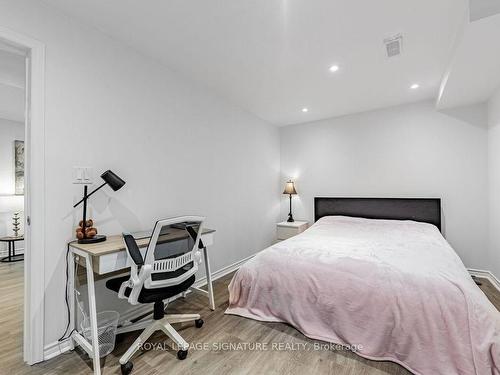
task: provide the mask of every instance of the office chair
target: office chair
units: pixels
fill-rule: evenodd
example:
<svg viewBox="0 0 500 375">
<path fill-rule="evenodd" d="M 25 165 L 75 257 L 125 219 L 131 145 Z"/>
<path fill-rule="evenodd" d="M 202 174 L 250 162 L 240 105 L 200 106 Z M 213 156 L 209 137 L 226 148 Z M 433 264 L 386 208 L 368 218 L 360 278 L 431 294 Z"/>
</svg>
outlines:
<svg viewBox="0 0 500 375">
<path fill-rule="evenodd" d="M 119 298 L 127 299 L 131 305 L 154 303 L 153 319 L 137 323 L 133 325 L 145 329 L 119 360 L 122 374 L 128 374 L 132 371 L 133 365 L 130 359 L 154 332 L 161 330 L 174 341 L 178 348 L 177 357 L 182 360 L 187 357 L 189 345 L 170 324 L 175 323 L 195 321 L 195 325 L 198 329 L 204 324 L 199 314 L 185 314 L 165 315 L 165 300 L 182 293 L 191 287 L 195 280 L 195 276 L 202 259 L 200 251 L 204 246 L 200 238 L 204 218 L 196 216 L 184 216 L 157 221 L 145 254 L 144 259 L 132 234 L 124 233 L 123 237 L 131 267 L 130 276 L 124 276 L 111 279 L 106 282 L 106 287 L 118 293 Z"/>
</svg>

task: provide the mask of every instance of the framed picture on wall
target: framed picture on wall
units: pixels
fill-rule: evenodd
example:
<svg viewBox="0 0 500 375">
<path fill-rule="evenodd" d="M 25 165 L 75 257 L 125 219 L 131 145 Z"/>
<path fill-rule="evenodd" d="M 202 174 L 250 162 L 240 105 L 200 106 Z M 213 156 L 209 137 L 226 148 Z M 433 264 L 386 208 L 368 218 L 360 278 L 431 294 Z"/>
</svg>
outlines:
<svg viewBox="0 0 500 375">
<path fill-rule="evenodd" d="M 15 195 L 24 195 L 24 176 L 25 164 L 24 159 L 25 161 L 24 155 L 25 157 L 24 148 L 24 141 L 16 140 L 14 142 L 14 159 L 15 181 Z"/>
</svg>

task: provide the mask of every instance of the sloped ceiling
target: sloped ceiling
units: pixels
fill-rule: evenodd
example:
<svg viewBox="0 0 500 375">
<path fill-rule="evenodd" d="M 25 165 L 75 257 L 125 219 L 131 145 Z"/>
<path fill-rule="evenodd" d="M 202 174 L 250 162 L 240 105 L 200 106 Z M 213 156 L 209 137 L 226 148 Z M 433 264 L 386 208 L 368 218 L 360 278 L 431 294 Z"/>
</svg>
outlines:
<svg viewBox="0 0 500 375">
<path fill-rule="evenodd" d="M 496 89 L 500 87 L 500 14 L 480 19 L 466 25 L 462 37 L 458 40 L 454 55 L 449 66 L 448 71 L 443 82 L 442 92 L 438 100 L 438 108 L 448 108 L 475 103 L 483 102 L 489 99 Z"/>
<path fill-rule="evenodd" d="M 470 21 L 474 21 L 500 13 L 500 0 L 469 0 L 470 8 Z"/>
<path fill-rule="evenodd" d="M 95 27 L 139 51 L 160 61 L 179 73 L 199 83 L 270 123 L 284 125 L 310 121 L 430 98 L 437 97 L 442 76 L 450 57 L 452 44 L 465 13 L 467 2 L 454 0 L 421 0 L 417 1 L 383 0 L 374 1 L 358 0 L 282 0 L 278 1 L 260 0 L 245 1 L 223 0 L 144 0 L 43 0 L 51 7 Z M 388 60 L 383 39 L 399 33 L 403 34 L 403 54 Z M 336 73 L 331 73 L 328 68 L 335 63 L 340 67 Z M 417 91 L 408 89 L 414 83 L 421 85 Z M 304 107 L 309 108 L 307 113 L 301 112 Z"/>
</svg>

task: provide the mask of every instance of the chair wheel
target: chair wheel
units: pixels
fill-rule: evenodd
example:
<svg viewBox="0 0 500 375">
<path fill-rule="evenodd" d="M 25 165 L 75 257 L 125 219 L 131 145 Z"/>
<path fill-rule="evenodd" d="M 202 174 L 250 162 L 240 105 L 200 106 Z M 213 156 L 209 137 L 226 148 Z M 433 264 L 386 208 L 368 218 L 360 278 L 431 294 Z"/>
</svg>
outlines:
<svg viewBox="0 0 500 375">
<path fill-rule="evenodd" d="M 183 360 L 186 359 L 188 352 L 187 350 L 180 350 L 177 352 L 177 356 L 179 360 Z"/>
<path fill-rule="evenodd" d="M 195 319 L 195 324 L 196 328 L 200 328 L 202 327 L 204 323 L 203 319 L 197 319 L 196 321 Z"/>
<path fill-rule="evenodd" d="M 125 364 L 122 364 L 121 367 L 121 371 L 122 375 L 127 375 L 131 373 L 133 368 L 133 363 L 129 361 Z"/>
</svg>

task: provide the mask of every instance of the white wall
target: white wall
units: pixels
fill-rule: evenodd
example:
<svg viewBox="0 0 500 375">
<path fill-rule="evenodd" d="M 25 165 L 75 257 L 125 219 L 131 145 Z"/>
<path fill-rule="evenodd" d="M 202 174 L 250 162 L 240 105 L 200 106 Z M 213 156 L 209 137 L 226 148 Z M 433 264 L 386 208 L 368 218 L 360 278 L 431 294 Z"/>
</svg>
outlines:
<svg viewBox="0 0 500 375">
<path fill-rule="evenodd" d="M 96 175 L 107 169 L 113 170 L 128 182 L 122 190 L 113 192 L 107 187 L 93 197 L 91 213 L 101 233 L 111 234 L 150 228 L 156 219 L 179 214 L 202 214 L 207 216 L 206 226 L 217 229 L 216 243 L 211 252 L 212 267 L 214 271 L 248 256 L 269 245 L 274 237 L 275 223 L 279 214 L 279 133 L 277 129 L 184 79 L 158 63 L 139 54 L 99 32 L 54 12 L 38 1 L 11 0 L 0 2 L 0 25 L 36 38 L 46 44 L 46 133 L 44 141 L 46 146 L 46 255 L 45 343 L 52 343 L 61 335 L 65 325 L 64 303 L 66 242 L 73 238 L 73 232 L 82 210 L 72 210 L 72 204 L 81 196 L 81 187 L 72 185 L 72 166 L 93 166 Z"/>
<path fill-rule="evenodd" d="M 12 229 L 12 215 L 14 211 L 23 211 L 23 205 L 22 197 L 9 197 L 11 196 L 2 197 L 2 195 L 9 195 L 14 194 L 14 140 L 24 140 L 24 124 L 0 118 L 0 237 L 13 234 Z M 6 243 L 0 243 L 0 252 L 3 254 L 7 247 Z M 23 248 L 23 244 L 18 242 L 15 250 Z M 21 226 L 21 228 L 21 234 L 23 231 Z"/>
<path fill-rule="evenodd" d="M 281 128 L 281 162 L 282 184 L 287 178 L 295 177 L 299 195 L 294 202 L 294 215 L 296 219 L 305 218 L 313 221 L 313 200 L 314 196 L 377 197 L 442 197 L 445 235 L 468 267 L 488 269 L 487 230 L 487 113 L 484 105 L 458 109 L 444 113 L 436 112 L 431 101 L 414 104 L 363 113 L 306 124 Z M 288 210 L 287 198 L 282 199 L 281 214 L 284 219 Z"/>
<path fill-rule="evenodd" d="M 494 273 L 496 277 L 500 279 L 500 88 L 495 95 L 489 100 L 488 107 L 489 132 L 488 141 L 489 191 L 489 223 L 490 227 L 489 244 L 489 255 L 491 260 L 490 271 Z"/>
<path fill-rule="evenodd" d="M 19 53 L 13 52 L 13 48 L 0 41 L 0 118 L 13 121 L 24 123 L 25 113 L 25 71 L 26 57 Z"/>
</svg>

